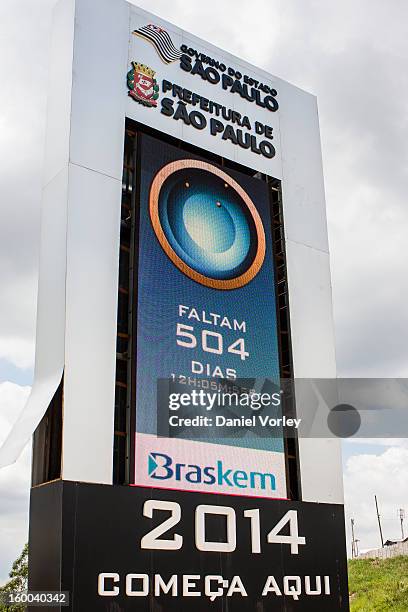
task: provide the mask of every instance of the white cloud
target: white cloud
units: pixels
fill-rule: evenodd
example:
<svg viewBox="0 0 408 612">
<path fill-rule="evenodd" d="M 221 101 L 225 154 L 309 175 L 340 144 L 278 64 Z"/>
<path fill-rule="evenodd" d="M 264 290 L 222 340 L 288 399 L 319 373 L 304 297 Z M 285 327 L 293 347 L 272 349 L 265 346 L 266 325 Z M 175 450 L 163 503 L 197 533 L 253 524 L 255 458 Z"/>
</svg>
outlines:
<svg viewBox="0 0 408 612">
<path fill-rule="evenodd" d="M 28 445 L 16 463 L 9 467 L 0 470 L 0 531 L 1 535 L 0 556 L 0 585 L 6 580 L 12 563 L 17 557 L 28 538 L 28 519 L 29 497 L 31 474 L 31 445 Z M 30 391 L 30 387 L 24 387 L 8 382 L 0 383 L 0 446 L 16 420 L 26 401 Z"/>
<path fill-rule="evenodd" d="M 2 76 L 2 90 L 0 112 L 1 137 L 0 142 L 0 162 L 1 166 L 0 187 L 0 273 L 2 298 L 0 302 L 0 356 L 16 366 L 24 368 L 32 367 L 35 324 L 38 263 L 42 169 L 44 154 L 44 142 L 48 68 L 47 56 L 50 38 L 51 8 L 56 0 L 24 0 L 18 3 L 0 2 L 0 22 L 2 26 L 2 34 L 0 42 L 0 72 Z"/>
<path fill-rule="evenodd" d="M 17 368 L 24 369 L 32 368 L 34 363 L 34 356 L 35 352 L 34 341 L 19 337 L 1 338 L 0 336 L 0 358 L 5 359 L 17 367 Z"/>
<path fill-rule="evenodd" d="M 0 384 L 0 444 L 4 441 L 7 436 L 9 430 L 16 420 L 26 401 L 30 392 L 30 387 L 27 386 L 23 387 L 10 382 L 4 382 Z"/>
<path fill-rule="evenodd" d="M 395 447 L 408 448 L 408 438 L 364 438 L 366 439 L 358 438 L 347 438 L 347 444 L 352 445 L 359 445 L 357 446 L 365 445 L 370 446 L 391 447 Z"/>
</svg>

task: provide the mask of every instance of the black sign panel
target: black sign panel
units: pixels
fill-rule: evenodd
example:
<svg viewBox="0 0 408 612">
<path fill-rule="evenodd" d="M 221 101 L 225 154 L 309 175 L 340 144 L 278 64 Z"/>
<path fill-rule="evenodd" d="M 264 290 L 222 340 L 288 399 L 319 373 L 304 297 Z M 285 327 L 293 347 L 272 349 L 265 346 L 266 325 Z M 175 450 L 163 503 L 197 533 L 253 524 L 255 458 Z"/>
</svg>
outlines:
<svg viewBox="0 0 408 612">
<path fill-rule="evenodd" d="M 268 610 L 325 612 L 348 610 L 348 596 L 343 507 L 339 505 L 321 504 L 131 487 L 119 487 L 60 482 L 33 489 L 31 501 L 30 563 L 33 569 L 30 579 L 30 589 L 70 591 L 71 611 L 166 611 L 193 610 L 197 612 L 210 610 L 249 611 L 263 612 Z M 53 525 L 52 530 L 58 529 L 58 537 L 49 538 L 49 522 L 57 511 L 62 511 L 62 523 Z M 60 564 L 61 572 L 56 571 L 55 562 Z"/>
</svg>

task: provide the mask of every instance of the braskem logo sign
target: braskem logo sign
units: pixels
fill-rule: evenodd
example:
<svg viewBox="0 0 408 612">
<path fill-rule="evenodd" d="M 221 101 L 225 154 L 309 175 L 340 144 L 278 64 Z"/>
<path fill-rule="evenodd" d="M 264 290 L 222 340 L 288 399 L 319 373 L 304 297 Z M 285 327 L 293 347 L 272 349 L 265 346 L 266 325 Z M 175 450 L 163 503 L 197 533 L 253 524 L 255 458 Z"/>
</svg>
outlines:
<svg viewBox="0 0 408 612">
<path fill-rule="evenodd" d="M 274 474 L 255 471 L 249 471 L 238 469 L 226 468 L 221 460 L 217 460 L 214 465 L 204 466 L 174 462 L 172 457 L 163 453 L 151 452 L 148 457 L 148 474 L 150 478 L 162 481 L 173 479 L 180 482 L 184 481 L 195 484 L 224 486 L 253 489 L 269 490 L 276 491 L 276 480 Z"/>
</svg>

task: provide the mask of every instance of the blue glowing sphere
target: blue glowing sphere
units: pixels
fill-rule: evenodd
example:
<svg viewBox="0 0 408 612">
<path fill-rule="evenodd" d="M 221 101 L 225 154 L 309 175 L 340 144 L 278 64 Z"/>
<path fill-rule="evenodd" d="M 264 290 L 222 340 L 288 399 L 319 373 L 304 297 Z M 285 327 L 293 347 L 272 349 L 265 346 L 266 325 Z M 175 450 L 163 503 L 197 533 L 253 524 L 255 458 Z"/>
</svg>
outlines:
<svg viewBox="0 0 408 612">
<path fill-rule="evenodd" d="M 202 168 L 188 168 L 175 171 L 165 181 L 159 195 L 158 210 L 161 226 L 168 242 L 179 258 L 195 271 L 209 278 L 225 280 L 234 278 L 244 273 L 253 262 L 257 247 L 257 235 L 254 221 L 246 204 L 234 188 L 220 177 Z"/>
</svg>

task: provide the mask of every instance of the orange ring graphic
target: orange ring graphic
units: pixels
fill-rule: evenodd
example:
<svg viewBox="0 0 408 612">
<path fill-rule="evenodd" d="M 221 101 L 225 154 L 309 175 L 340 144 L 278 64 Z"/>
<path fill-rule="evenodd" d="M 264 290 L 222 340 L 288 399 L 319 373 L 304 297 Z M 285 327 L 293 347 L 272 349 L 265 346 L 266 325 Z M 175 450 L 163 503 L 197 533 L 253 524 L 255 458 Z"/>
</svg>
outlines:
<svg viewBox="0 0 408 612">
<path fill-rule="evenodd" d="M 159 242 L 166 254 L 179 270 L 187 276 L 197 282 L 213 289 L 228 290 L 239 288 L 250 282 L 259 271 L 264 261 L 266 248 L 265 234 L 261 219 L 257 210 L 251 199 L 241 186 L 230 176 L 218 168 L 206 162 L 192 159 L 185 159 L 168 163 L 156 174 L 150 187 L 149 200 L 149 209 L 152 226 Z M 208 277 L 196 271 L 184 262 L 176 253 L 168 241 L 162 227 L 159 216 L 159 199 L 161 188 L 168 177 L 176 171 L 190 168 L 206 170 L 220 178 L 237 192 L 244 202 L 249 210 L 255 225 L 257 236 L 257 251 L 251 266 L 241 275 L 235 278 L 225 280 Z"/>
</svg>

